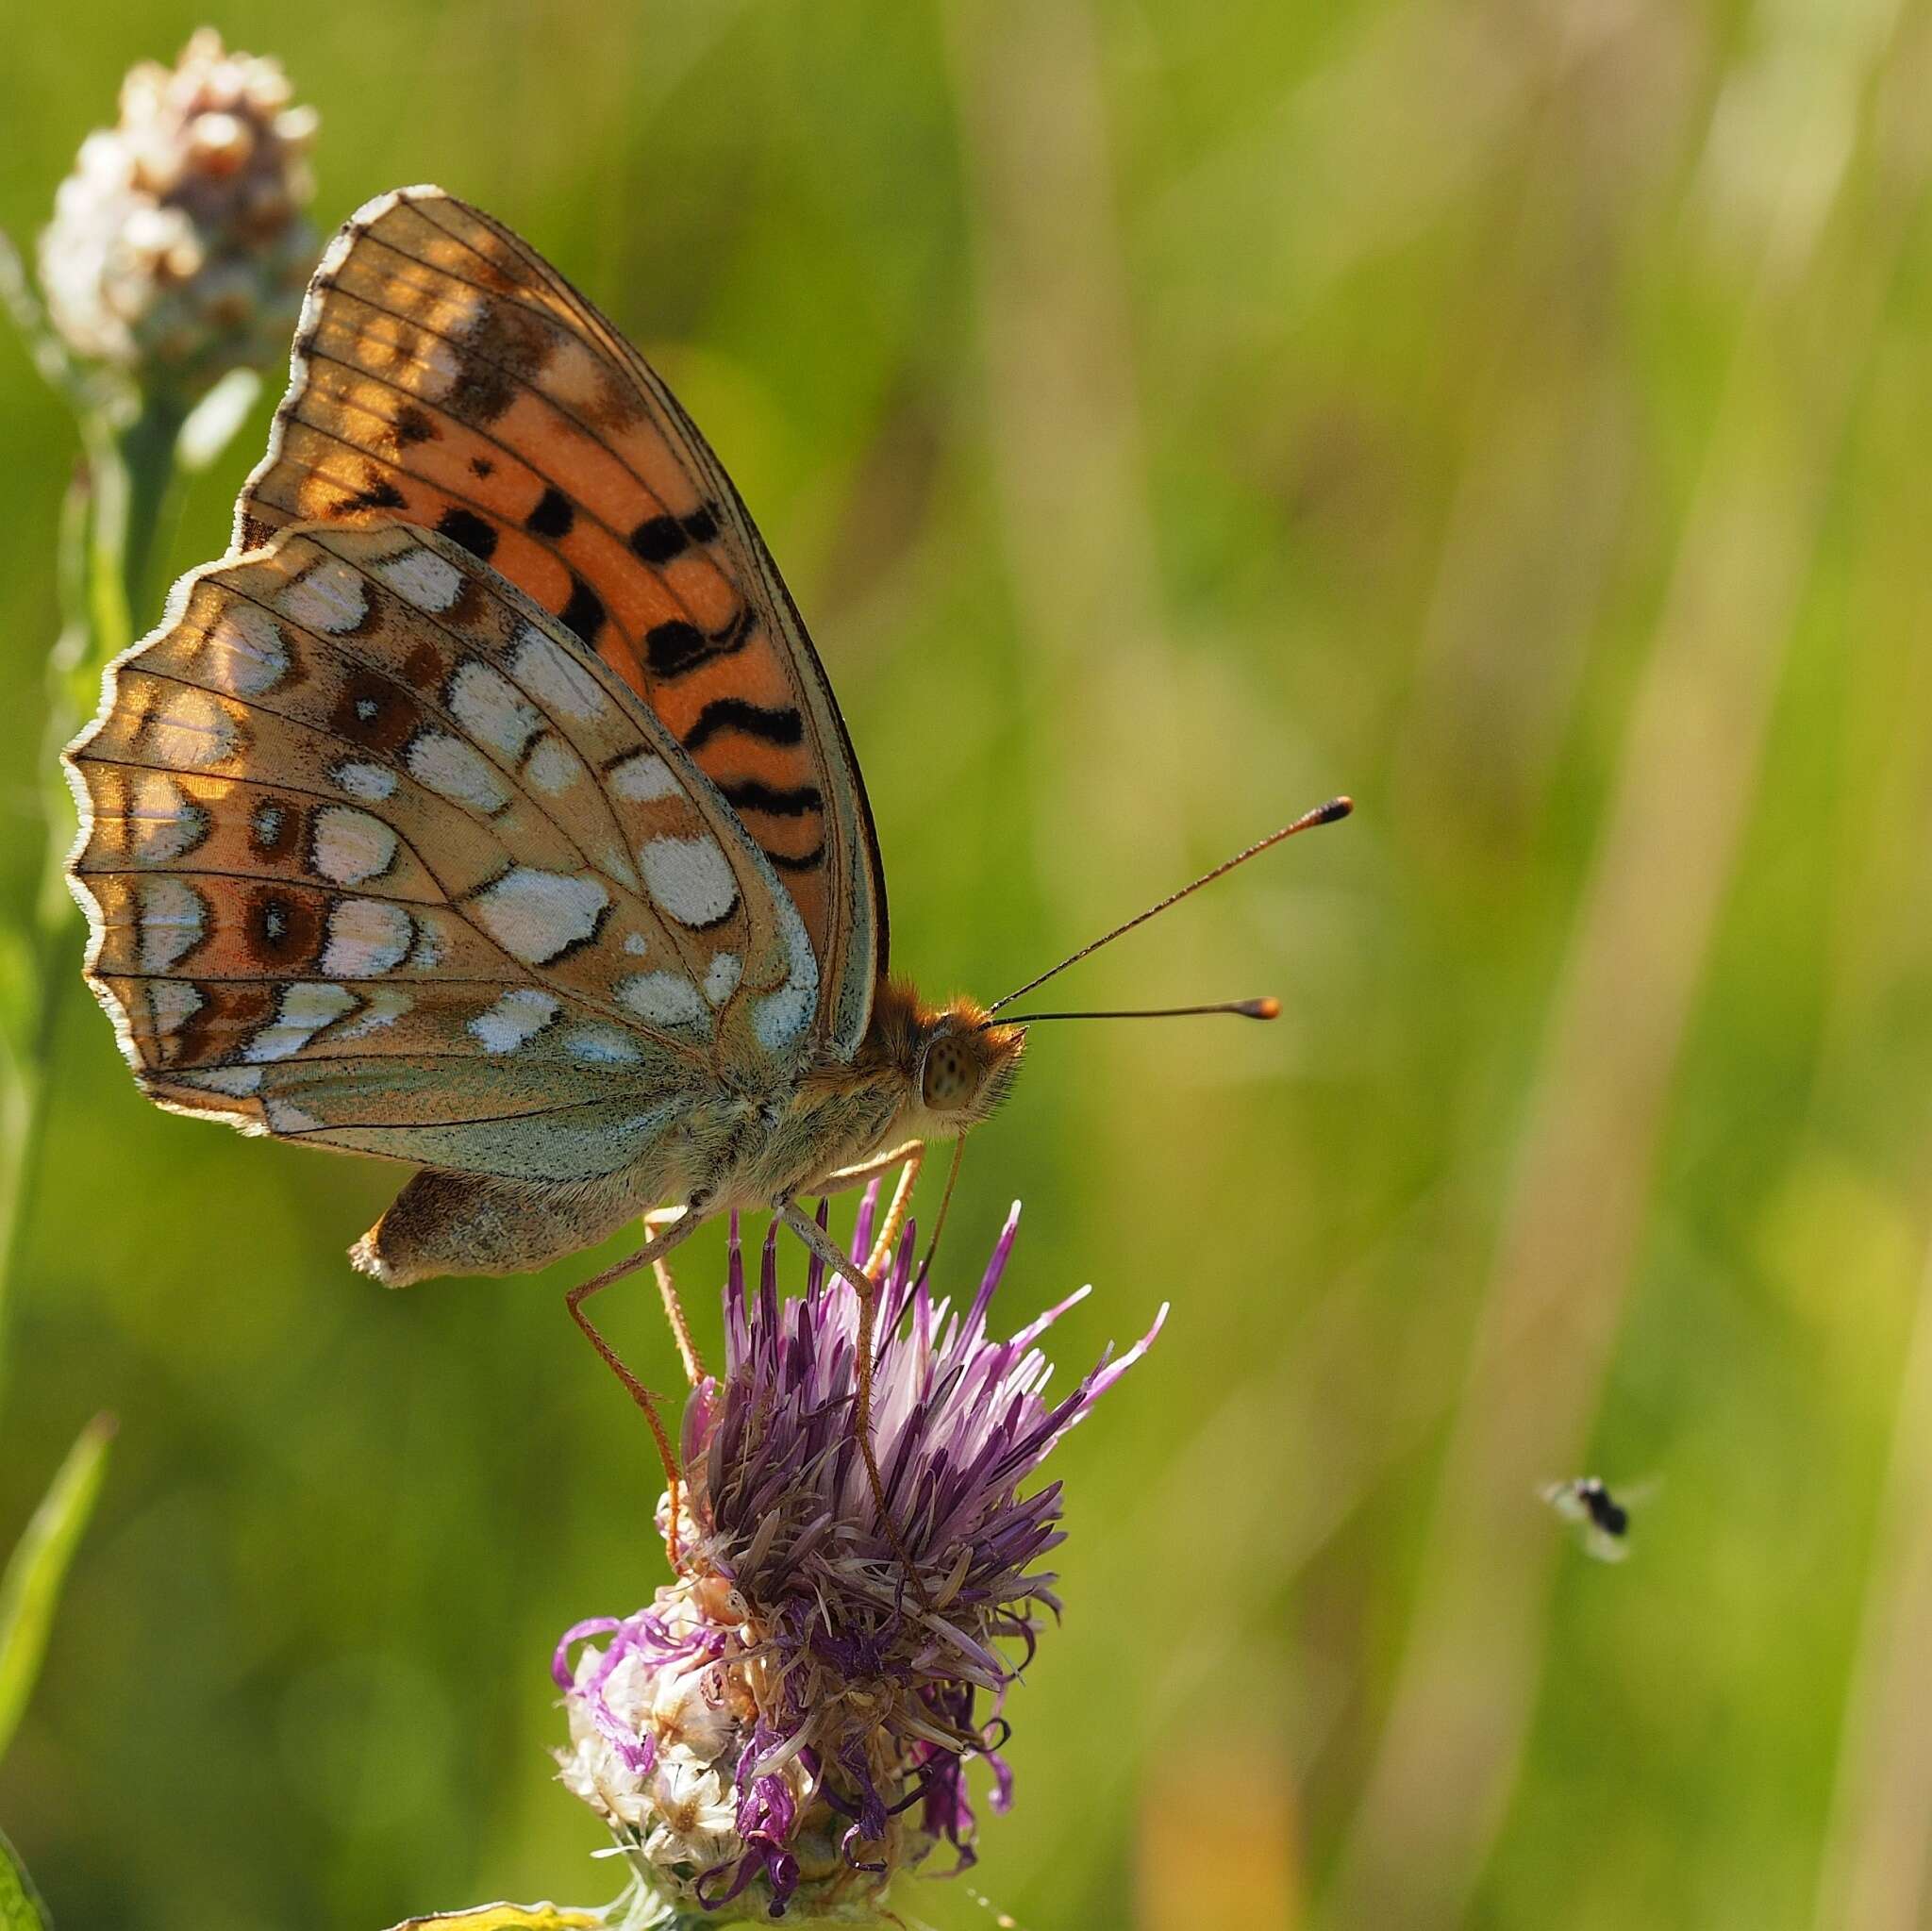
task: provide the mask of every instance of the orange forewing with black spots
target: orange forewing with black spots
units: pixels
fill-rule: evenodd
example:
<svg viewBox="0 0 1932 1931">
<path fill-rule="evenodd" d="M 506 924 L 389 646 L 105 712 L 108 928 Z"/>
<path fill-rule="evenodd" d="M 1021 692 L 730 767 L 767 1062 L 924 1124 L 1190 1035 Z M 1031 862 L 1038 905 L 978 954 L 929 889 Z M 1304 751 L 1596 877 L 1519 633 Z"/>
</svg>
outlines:
<svg viewBox="0 0 1932 1931">
<path fill-rule="evenodd" d="M 439 191 L 416 188 L 383 197 L 346 225 L 317 274 L 294 348 L 293 376 L 270 449 L 238 508 L 237 543 L 247 546 L 291 521 L 407 522 L 439 531 L 509 579 L 613 668 L 657 714 L 739 815 L 794 900 L 820 961 L 824 1030 L 842 1051 L 857 1048 L 887 956 L 887 899 L 864 789 L 837 707 L 792 603 L 730 479 L 658 377 L 594 308 L 508 229 Z"/>
</svg>

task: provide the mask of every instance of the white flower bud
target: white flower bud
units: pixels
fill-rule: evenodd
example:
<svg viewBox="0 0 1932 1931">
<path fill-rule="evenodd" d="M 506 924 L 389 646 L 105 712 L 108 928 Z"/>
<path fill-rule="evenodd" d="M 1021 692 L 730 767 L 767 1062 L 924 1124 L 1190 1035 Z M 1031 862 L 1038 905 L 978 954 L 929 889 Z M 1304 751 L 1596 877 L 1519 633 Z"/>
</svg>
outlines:
<svg viewBox="0 0 1932 1931">
<path fill-rule="evenodd" d="M 130 71 L 122 87 L 118 125 L 88 135 L 56 198 L 54 220 L 40 240 L 41 276 L 51 321 L 78 358 L 121 369 L 139 385 L 191 403 L 234 367 L 266 367 L 283 355 L 316 251 L 316 237 L 300 212 L 313 191 L 304 156 L 316 131 L 313 109 L 290 107 L 291 86 L 276 61 L 226 53 L 218 33 L 197 31 L 173 70 L 146 62 Z"/>
</svg>

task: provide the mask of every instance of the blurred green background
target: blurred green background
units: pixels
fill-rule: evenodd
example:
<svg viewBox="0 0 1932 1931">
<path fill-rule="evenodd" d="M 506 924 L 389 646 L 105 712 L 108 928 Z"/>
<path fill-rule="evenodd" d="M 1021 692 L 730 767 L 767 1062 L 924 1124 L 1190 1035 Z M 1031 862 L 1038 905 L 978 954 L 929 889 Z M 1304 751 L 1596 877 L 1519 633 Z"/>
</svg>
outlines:
<svg viewBox="0 0 1932 1931">
<path fill-rule="evenodd" d="M 1065 1028 L 1038 1038 L 1014 1102 L 972 1145 L 948 1241 L 961 1279 L 1024 1194 L 1010 1322 L 1089 1278 L 1098 1290 L 1055 1335 L 1068 1370 L 1176 1303 L 1160 1346 L 1067 1446 L 1066 1613 L 1012 1704 L 1018 1807 L 987 1824 L 974 1887 L 911 1886 L 908 1922 L 1085 1927 L 1910 1927 L 1932 1912 L 1932 958 L 1931 20 L 1901 0 L 1259 0 L 349 4 L 323 8 L 76 0 L 12 17 L 0 75 L 0 225 L 25 241 L 130 61 L 172 57 L 198 23 L 282 59 L 320 114 L 318 224 L 400 182 L 439 180 L 525 232 L 654 355 L 737 476 L 811 623 L 864 762 L 891 874 L 896 963 L 927 988 L 994 994 L 1307 803 L 1353 791 L 1357 818 L 1259 862 L 1063 982 L 1091 1004 L 1283 993 L 1280 1024 Z M 551 1782 L 553 1639 L 575 1618 L 635 1606 L 661 1578 L 650 1441 L 565 1319 L 556 1281 L 374 1290 L 342 1259 L 395 1175 L 163 1116 L 141 1100 L 70 969 L 0 1391 L 0 1549 L 10 1542 L 82 1421 L 109 1407 L 123 1428 L 34 1703 L 0 1777 L 0 1814 L 68 1931 L 370 1930 L 432 1906 L 614 1889 L 593 1820 Z M 0 640 L 17 695 L 0 708 L 0 884 L 24 907 L 38 873 L 42 687 L 71 422 L 0 336 Z M 1621 1569 L 1588 1562 L 1535 1490 L 1580 1472 L 1657 1486 Z M 268 399 L 171 530 L 169 574 L 218 553 Z M 659 1386 L 677 1371 L 646 1291 L 610 1319 Z M 679 1265 L 701 1307 L 721 1274 L 715 1233 Z"/>
</svg>

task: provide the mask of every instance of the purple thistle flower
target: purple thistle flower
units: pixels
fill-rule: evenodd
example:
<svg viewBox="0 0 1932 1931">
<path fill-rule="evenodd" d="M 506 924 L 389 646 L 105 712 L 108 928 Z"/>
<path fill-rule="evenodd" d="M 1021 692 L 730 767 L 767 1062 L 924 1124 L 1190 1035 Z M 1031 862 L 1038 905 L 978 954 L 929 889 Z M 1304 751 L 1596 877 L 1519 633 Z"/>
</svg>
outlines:
<svg viewBox="0 0 1932 1931">
<path fill-rule="evenodd" d="M 1118 1360 L 1109 1353 L 1058 1402 L 1044 1394 L 1051 1368 L 1036 1342 L 1084 1289 L 998 1342 L 986 1323 L 1018 1228 L 1016 1204 L 971 1306 L 958 1311 L 912 1277 L 909 1226 L 882 1282 L 874 1389 L 874 1445 L 898 1542 L 880 1520 L 851 1428 L 858 1305 L 850 1285 L 812 1263 L 804 1298 L 780 1298 L 774 1228 L 753 1292 L 734 1221 L 724 1299 L 726 1370 L 692 1390 L 683 1422 L 677 1576 L 634 1617 L 579 1623 L 559 1642 L 554 1665 L 572 1723 L 561 1780 L 606 1819 L 646 1892 L 669 1907 L 743 1920 L 874 1921 L 891 1879 L 943 1840 L 970 1864 L 976 1823 L 964 1767 L 975 1756 L 990 1764 L 995 1810 L 1010 1801 L 1002 1705 L 1033 1648 L 1042 1613 L 1061 1607 L 1042 1560 L 1061 1540 L 1058 1483 L 1019 1492 L 1056 1443 L 1149 1346 L 1167 1312 Z M 869 1251 L 877 1190 L 866 1192 L 854 1237 L 855 1258 Z"/>
</svg>

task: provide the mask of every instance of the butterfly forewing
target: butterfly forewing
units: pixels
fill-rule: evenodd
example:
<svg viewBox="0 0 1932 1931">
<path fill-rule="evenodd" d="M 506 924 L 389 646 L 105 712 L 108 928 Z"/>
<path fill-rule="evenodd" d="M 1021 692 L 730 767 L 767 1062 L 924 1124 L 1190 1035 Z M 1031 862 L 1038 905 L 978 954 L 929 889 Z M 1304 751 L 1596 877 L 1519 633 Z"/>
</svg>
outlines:
<svg viewBox="0 0 1932 1931">
<path fill-rule="evenodd" d="M 556 620 L 453 541 L 420 530 L 302 524 L 184 581 L 160 629 L 116 664 L 101 719 L 71 752 L 84 824 L 73 872 L 93 929 L 88 965 L 143 1086 L 161 1103 L 272 1132 L 465 1172 L 550 1181 L 611 1172 L 721 1091 L 780 1086 L 809 1053 L 820 999 L 816 959 L 797 911 L 740 820 L 671 734 L 603 662 L 583 653 Z"/>
<path fill-rule="evenodd" d="M 238 508 L 238 541 L 252 542 L 296 520 L 416 524 L 441 532 L 506 576 L 552 616 L 565 637 L 616 672 L 710 780 L 794 903 L 820 972 L 812 1031 L 837 1055 L 848 1057 L 863 1033 L 886 950 L 886 898 L 862 784 L 837 707 L 777 571 L 723 469 L 655 373 L 588 302 L 509 231 L 434 189 L 411 189 L 373 201 L 345 226 L 313 281 L 274 441 Z"/>
</svg>

